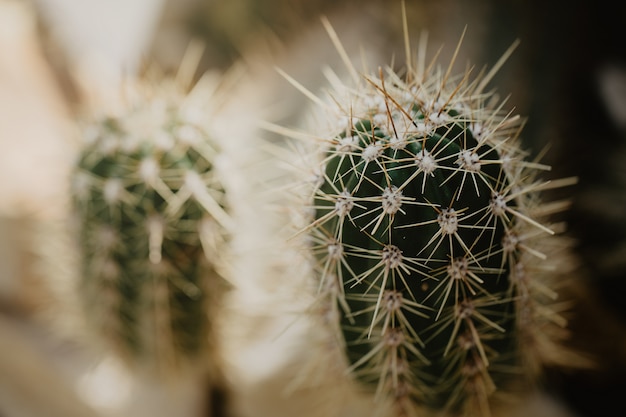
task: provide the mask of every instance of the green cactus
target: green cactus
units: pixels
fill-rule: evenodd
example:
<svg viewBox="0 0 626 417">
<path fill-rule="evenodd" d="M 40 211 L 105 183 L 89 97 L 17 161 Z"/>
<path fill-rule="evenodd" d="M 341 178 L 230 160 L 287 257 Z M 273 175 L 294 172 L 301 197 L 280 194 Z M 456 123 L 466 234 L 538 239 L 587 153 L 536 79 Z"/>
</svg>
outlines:
<svg viewBox="0 0 626 417">
<path fill-rule="evenodd" d="M 563 208 L 563 204 L 541 205 L 539 191 L 571 184 L 571 179 L 544 183 L 537 178 L 539 172 L 550 168 L 527 160 L 520 144 L 521 119 L 504 111 L 492 93 L 483 92 L 495 70 L 471 80 L 468 72 L 457 76 L 432 64 L 428 66 L 423 62 L 409 62 L 403 79 L 390 68 L 384 73 L 360 76 L 350 67 L 356 86 L 340 86 L 330 92 L 328 102 L 316 99 L 324 108 L 329 130 L 314 134 L 316 146 L 306 146 L 306 158 L 313 161 L 314 178 L 306 211 L 312 216 L 303 229 L 312 255 L 323 318 L 344 350 L 351 375 L 394 405 L 396 415 L 414 415 L 415 410 L 446 410 L 453 414 L 488 415 L 494 393 L 515 389 L 534 378 L 541 366 L 559 356 L 564 319 L 559 316 L 555 289 L 558 272 L 550 275 L 551 261 L 548 254 L 563 249 L 553 229 L 540 223 L 541 217 Z"/>
<path fill-rule="evenodd" d="M 215 328 L 212 318 L 225 288 L 221 260 L 224 254 L 229 218 L 224 190 L 215 166 L 220 151 L 203 124 L 194 121 L 194 105 L 175 83 L 162 82 L 152 91 L 145 87 L 139 87 L 138 99 L 117 115 L 105 117 L 85 130 L 85 140 L 73 176 L 73 201 L 79 232 L 79 242 L 82 253 L 80 290 L 87 319 L 101 337 L 112 344 L 116 351 L 130 363 L 159 372 L 166 372 L 206 360 L 215 347 Z"/>
</svg>

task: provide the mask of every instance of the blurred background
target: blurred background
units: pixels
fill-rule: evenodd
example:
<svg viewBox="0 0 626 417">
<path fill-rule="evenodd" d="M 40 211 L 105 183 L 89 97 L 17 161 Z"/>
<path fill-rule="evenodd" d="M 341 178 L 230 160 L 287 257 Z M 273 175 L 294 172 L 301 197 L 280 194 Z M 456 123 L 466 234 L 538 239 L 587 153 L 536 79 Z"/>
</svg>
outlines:
<svg viewBox="0 0 626 417">
<path fill-rule="evenodd" d="M 48 271 L 38 261 L 42 250 L 64 257 L 62 242 L 42 237 L 41 227 L 66 215 L 67 177 L 78 141 L 76 123 L 87 105 L 94 105 L 125 78 L 156 64 L 166 73 L 175 73 L 191 40 L 200 40 L 206 47 L 198 73 L 235 74 L 238 86 L 226 101 L 257 118 L 290 125 L 305 117 L 306 100 L 273 69 L 278 66 L 315 93 L 324 87 L 323 65 L 341 69 L 341 62 L 319 19 L 326 15 L 357 63 L 363 49 L 371 66 L 403 61 L 404 51 L 400 1 L 371 0 L 0 0 L 0 417 L 47 416 L 207 416 L 206 391 L 194 380 L 167 387 L 129 375 L 113 358 L 94 353 L 72 337 L 72 319 L 57 320 L 64 289 L 47 282 Z M 626 15 L 618 3 L 604 0 L 557 2 L 534 0 L 406 0 L 409 29 L 414 47 L 425 31 L 432 54 L 443 44 L 441 62 L 448 60 L 464 29 L 468 28 L 457 65 L 461 71 L 467 63 L 491 66 L 517 38 L 521 43 L 492 83 L 514 111 L 528 118 L 522 137 L 530 151 L 554 167 L 550 177 L 578 176 L 579 184 L 554 197 L 570 197 L 573 206 L 563 219 L 569 223 L 567 234 L 574 242 L 582 282 L 570 320 L 572 345 L 587 353 L 597 363 L 593 369 L 573 370 L 549 369 L 544 382 L 546 396 L 535 415 L 626 417 L 621 393 L 626 392 L 626 105 L 626 49 L 623 44 Z M 251 384 L 237 409 L 241 415 L 281 415 L 280 396 L 263 398 Z M 280 359 L 257 373 L 270 380 L 280 373 Z M 249 352 L 245 364 L 253 368 L 260 358 Z"/>
</svg>

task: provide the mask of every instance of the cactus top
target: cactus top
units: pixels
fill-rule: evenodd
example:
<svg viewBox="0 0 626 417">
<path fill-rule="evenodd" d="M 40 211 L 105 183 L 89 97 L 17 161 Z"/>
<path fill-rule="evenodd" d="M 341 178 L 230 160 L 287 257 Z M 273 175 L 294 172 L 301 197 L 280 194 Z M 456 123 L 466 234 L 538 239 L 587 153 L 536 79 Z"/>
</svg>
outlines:
<svg viewBox="0 0 626 417">
<path fill-rule="evenodd" d="M 521 128 L 520 119 L 505 112 L 491 94 L 484 93 L 485 79 L 470 80 L 468 73 L 454 78 L 432 66 L 423 74 L 410 68 L 405 80 L 389 69 L 385 75 L 367 75 L 358 81 L 358 87 L 332 91 L 326 114 L 329 130 L 317 135 L 318 148 L 306 152 L 318 156 L 313 165 L 312 196 L 312 218 L 305 228 L 314 255 L 321 298 L 327 299 L 329 307 L 323 312 L 335 311 L 351 372 L 357 379 L 398 404 L 409 403 L 436 409 L 447 407 L 453 410 L 486 409 L 489 396 L 515 379 L 510 370 L 520 368 L 522 357 L 535 346 L 528 342 L 534 319 L 556 294 L 552 291 L 536 291 L 533 277 L 526 272 L 546 256 L 530 244 L 536 236 L 550 237 L 554 231 L 540 223 L 533 214 L 538 205 L 538 191 L 546 185 L 536 180 L 537 172 L 548 167 L 527 161 L 518 139 Z"/>
</svg>

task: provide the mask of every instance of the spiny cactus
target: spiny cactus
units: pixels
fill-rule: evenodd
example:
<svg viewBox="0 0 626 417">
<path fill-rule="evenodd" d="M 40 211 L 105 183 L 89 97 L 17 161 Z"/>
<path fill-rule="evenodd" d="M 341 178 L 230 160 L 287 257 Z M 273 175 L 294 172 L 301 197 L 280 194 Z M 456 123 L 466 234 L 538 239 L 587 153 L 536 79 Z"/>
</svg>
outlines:
<svg viewBox="0 0 626 417">
<path fill-rule="evenodd" d="M 556 303 L 559 272 L 552 269 L 560 261 L 549 257 L 564 247 L 555 235 L 556 226 L 542 223 L 544 217 L 564 208 L 563 203 L 541 204 L 539 191 L 572 183 L 571 179 L 549 182 L 538 180 L 538 173 L 550 168 L 529 160 L 520 145 L 521 118 L 511 115 L 485 87 L 510 53 L 510 49 L 492 71 L 472 78 L 469 71 L 458 76 L 451 75 L 452 63 L 447 69 L 425 64 L 423 50 L 417 63 L 409 56 L 403 78 L 391 69 L 361 76 L 348 64 L 354 83 L 351 87 L 335 83 L 328 100 L 313 99 L 324 107 L 325 121 L 315 120 L 316 127 L 328 125 L 328 130 L 316 131 L 304 145 L 304 158 L 311 162 L 313 175 L 308 181 L 308 204 L 302 211 L 310 216 L 299 235 L 307 235 L 319 293 L 318 309 L 346 356 L 349 371 L 362 386 L 371 388 L 379 398 L 393 403 L 394 415 L 412 415 L 429 410 L 446 410 L 453 414 L 488 415 L 493 392 L 504 392 L 535 376 L 543 363 L 558 360 L 564 320 L 558 313 L 562 306 Z M 293 133 L 301 140 L 307 135 Z"/>
<path fill-rule="evenodd" d="M 82 253 L 80 292 L 88 321 L 103 339 L 110 342 L 119 354 L 130 362 L 160 372 L 167 372 L 191 364 L 197 369 L 202 360 L 210 360 L 215 347 L 214 320 L 218 303 L 226 287 L 222 277 L 229 218 L 226 197 L 216 166 L 220 150 L 202 121 L 207 115 L 177 82 L 161 80 L 157 83 L 138 86 L 134 100 L 116 115 L 105 117 L 85 129 L 83 146 L 73 176 L 73 202 L 79 230 L 79 240 Z M 206 94 L 200 81 L 193 92 Z"/>
</svg>

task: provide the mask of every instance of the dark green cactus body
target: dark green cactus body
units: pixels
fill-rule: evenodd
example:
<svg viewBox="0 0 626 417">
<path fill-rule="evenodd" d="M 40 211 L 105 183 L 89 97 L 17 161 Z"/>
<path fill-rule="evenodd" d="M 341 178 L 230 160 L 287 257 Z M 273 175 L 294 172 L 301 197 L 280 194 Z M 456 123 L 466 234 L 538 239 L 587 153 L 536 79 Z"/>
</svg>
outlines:
<svg viewBox="0 0 626 417">
<path fill-rule="evenodd" d="M 103 338 L 109 341 L 121 355 L 130 361 L 159 371 L 175 369 L 185 363 L 206 358 L 213 335 L 212 315 L 222 293 L 223 282 L 215 267 L 220 243 L 225 235 L 220 216 L 224 214 L 224 192 L 215 176 L 213 161 L 217 153 L 203 129 L 179 119 L 175 110 L 155 112 L 154 128 L 133 130 L 133 118 L 145 117 L 132 112 L 123 118 L 106 120 L 96 128 L 95 137 L 82 150 L 74 177 L 74 204 L 77 216 L 82 257 L 81 291 L 88 321 Z"/>
<path fill-rule="evenodd" d="M 382 128 L 372 120 L 359 119 L 335 140 L 326 154 L 324 179 L 315 196 L 316 218 L 313 235 L 318 244 L 318 258 L 323 280 L 337 281 L 341 287 L 341 325 L 349 359 L 358 378 L 400 396 L 416 397 L 419 403 L 432 407 L 459 406 L 476 390 L 498 381 L 497 372 L 486 373 L 489 362 L 514 359 L 514 287 L 510 281 L 509 252 L 501 245 L 507 232 L 513 228 L 514 221 L 504 214 L 505 201 L 497 198 L 509 193 L 508 177 L 499 152 L 492 144 L 475 136 L 470 116 L 453 109 L 440 111 L 441 120 L 425 128 L 429 111 L 423 104 L 411 103 L 413 121 L 406 123 L 416 128 L 420 122 L 423 129 Z M 481 374 L 482 383 L 471 382 L 476 374 Z M 514 199 L 509 199 L 507 208 L 513 207 Z"/>
<path fill-rule="evenodd" d="M 310 256 L 318 298 L 313 307 L 316 328 L 326 329 L 320 345 L 328 355 L 323 360 L 351 377 L 348 385 L 360 391 L 371 389 L 377 408 L 376 415 L 411 417 L 429 415 L 482 417 L 530 391 L 546 363 L 570 365 L 583 362 L 564 347 L 566 321 L 559 313 L 566 308 L 555 288 L 568 287 L 572 264 L 566 240 L 556 237 L 552 225 L 542 224 L 569 205 L 566 200 L 542 204 L 541 191 L 575 184 L 574 178 L 542 182 L 538 174 L 551 168 L 536 161 L 529 161 L 519 138 L 522 127 L 521 118 L 506 111 L 494 93 L 485 89 L 516 46 L 510 47 L 492 69 L 472 78 L 472 70 L 452 75 L 460 43 L 447 69 L 427 60 L 423 44 L 415 57 L 406 43 L 406 67 L 399 73 L 389 66 L 374 73 L 365 68 L 362 74 L 352 65 L 331 24 L 324 23 L 352 78 L 344 85 L 337 74 L 330 74 L 326 99 L 314 98 L 320 112 L 312 114 L 311 132 L 286 132 L 303 144 L 301 156 L 311 165 L 299 184 L 305 184 L 305 193 L 298 195 L 306 202 L 296 219 L 305 253 Z M 287 79 L 311 99 L 313 95 L 291 78 Z"/>
</svg>

